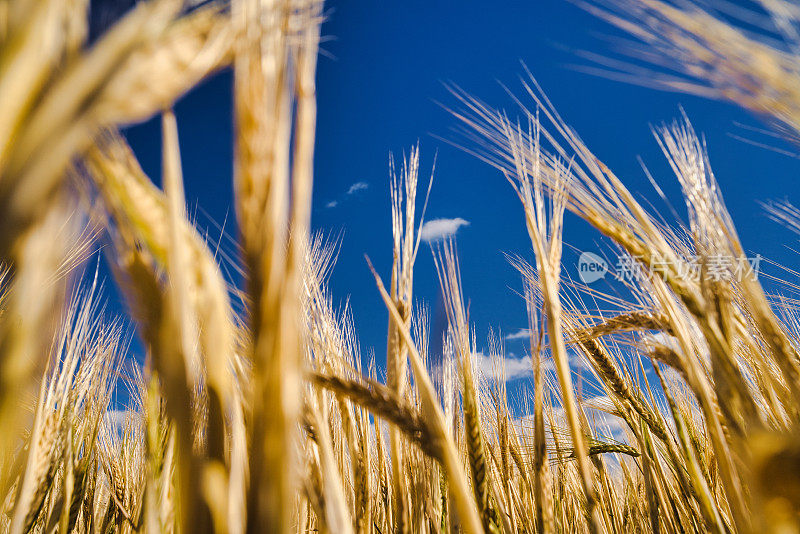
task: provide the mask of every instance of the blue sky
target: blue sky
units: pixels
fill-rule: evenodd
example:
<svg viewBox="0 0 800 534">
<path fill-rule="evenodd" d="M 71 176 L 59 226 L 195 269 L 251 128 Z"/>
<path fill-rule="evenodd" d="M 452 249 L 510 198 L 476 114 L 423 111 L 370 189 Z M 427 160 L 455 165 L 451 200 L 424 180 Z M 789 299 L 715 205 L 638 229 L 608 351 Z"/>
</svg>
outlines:
<svg viewBox="0 0 800 534">
<path fill-rule="evenodd" d="M 680 214 L 685 213 L 677 184 L 650 133 L 650 125 L 678 118 L 681 105 L 699 133 L 706 136 L 712 166 L 746 249 L 787 265 L 796 263 L 796 236 L 768 219 L 757 201 L 784 199 L 800 205 L 796 184 L 800 161 L 734 139 L 731 134 L 754 137 L 740 125 L 759 125 L 758 119 L 728 104 L 622 84 L 582 73 L 570 66 L 588 63 L 577 54 L 582 49 L 609 55 L 618 32 L 564 0 L 518 2 L 349 0 L 327 2 L 328 20 L 323 26 L 324 52 L 318 64 L 318 119 L 312 227 L 335 237 L 342 234 L 340 254 L 329 284 L 336 302 L 349 300 L 364 355 L 373 347 L 380 364 L 384 358 L 387 317 L 363 257 L 367 253 L 385 279 L 390 275 L 391 239 L 388 169 L 389 153 L 399 157 L 415 143 L 420 143 L 422 177 L 428 176 L 436 156 L 436 169 L 427 218 L 460 218 L 469 223 L 460 227 L 457 236 L 464 290 L 480 347 L 484 345 L 489 326 L 506 334 L 526 326 L 520 279 L 503 254 L 516 254 L 533 261 L 521 208 L 509 185 L 496 171 L 438 138 L 455 139 L 456 120 L 437 104 L 456 105 L 442 83 L 451 82 L 492 105 L 513 110 L 513 104 L 497 82 L 503 82 L 521 96 L 519 81 L 524 61 L 567 122 L 576 129 L 589 147 L 638 195 L 672 218 L 647 181 L 637 159 L 640 155 Z M 224 71 L 196 89 L 176 105 L 189 206 L 196 211 L 198 224 L 215 234 L 214 223 L 231 222 L 232 127 L 231 74 Z M 125 131 L 148 174 L 158 181 L 160 132 L 157 119 Z M 435 331 L 443 319 L 438 300 L 438 285 L 429 248 L 422 246 L 416 269 L 416 295 L 430 306 Z M 565 241 L 579 250 L 598 250 L 598 234 L 577 218 L 567 215 Z M 577 252 L 567 249 L 564 270 L 574 277 Z M 507 351 L 520 355 L 524 349 L 521 341 L 508 340 Z"/>
</svg>

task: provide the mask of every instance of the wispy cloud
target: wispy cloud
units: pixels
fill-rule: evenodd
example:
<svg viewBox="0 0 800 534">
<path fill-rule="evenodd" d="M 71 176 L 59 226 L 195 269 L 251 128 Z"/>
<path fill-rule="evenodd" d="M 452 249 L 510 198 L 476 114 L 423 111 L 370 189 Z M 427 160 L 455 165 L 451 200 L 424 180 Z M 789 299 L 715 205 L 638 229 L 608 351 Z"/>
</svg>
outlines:
<svg viewBox="0 0 800 534">
<path fill-rule="evenodd" d="M 420 233 L 421 239 L 426 242 L 430 242 L 446 238 L 456 234 L 460 227 L 469 225 L 468 221 L 462 218 L 454 218 L 450 219 L 444 218 L 429 220 L 423 224 Z"/>
<path fill-rule="evenodd" d="M 360 191 L 368 189 L 369 185 L 368 183 L 362 181 L 358 181 L 360 182 L 353 183 L 349 188 L 346 193 L 347 196 L 350 196 Z"/>
<path fill-rule="evenodd" d="M 505 335 L 504 338 L 506 340 L 513 340 L 528 339 L 530 335 L 530 329 L 520 329 L 516 332 Z"/>
<path fill-rule="evenodd" d="M 360 192 L 369 189 L 369 184 L 363 181 L 359 181 L 354 183 L 348 187 L 348 189 L 343 193 L 339 199 L 329 201 L 326 205 L 326 208 L 330 209 L 335 208 L 343 201 L 355 195 Z"/>
</svg>

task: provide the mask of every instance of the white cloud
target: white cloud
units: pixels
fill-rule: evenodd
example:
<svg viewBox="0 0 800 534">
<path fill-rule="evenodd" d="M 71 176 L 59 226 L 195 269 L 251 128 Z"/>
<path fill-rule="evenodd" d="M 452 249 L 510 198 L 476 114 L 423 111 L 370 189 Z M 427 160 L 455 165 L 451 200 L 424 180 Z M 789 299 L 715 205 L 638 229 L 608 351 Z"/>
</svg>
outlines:
<svg viewBox="0 0 800 534">
<path fill-rule="evenodd" d="M 587 398 L 583 401 L 585 406 L 589 408 L 603 411 L 608 412 L 615 410 L 615 404 L 613 400 L 607 395 L 598 395 L 596 396 Z"/>
<path fill-rule="evenodd" d="M 368 189 L 369 185 L 368 183 L 361 181 L 351 184 L 346 194 L 348 196 L 355 194 L 356 192 Z"/>
<path fill-rule="evenodd" d="M 481 374 L 487 378 L 495 378 L 500 376 L 504 376 L 506 382 L 521 378 L 534 376 L 531 361 L 529 357 L 518 358 L 510 357 L 501 358 L 484 355 L 483 353 L 478 352 L 473 354 L 475 367 Z"/>
<path fill-rule="evenodd" d="M 599 395 L 585 399 L 583 404 L 594 428 L 603 436 L 613 439 L 619 440 L 624 438 L 627 426 L 623 419 L 609 413 L 615 409 L 615 403 L 608 395 Z"/>
<path fill-rule="evenodd" d="M 567 360 L 571 371 L 576 373 L 585 371 L 591 369 L 591 368 L 583 356 L 571 348 L 567 348 Z M 555 372 L 556 367 L 555 362 L 550 353 L 549 347 L 545 347 L 542 352 L 541 356 L 542 360 L 542 370 L 545 372 Z"/>
<path fill-rule="evenodd" d="M 435 219 L 425 222 L 420 231 L 421 239 L 426 242 L 431 242 L 455 235 L 460 227 L 469 225 L 469 222 L 461 218 L 446 219 L 448 218 L 441 218 Z"/>
<path fill-rule="evenodd" d="M 109 409 L 104 413 L 105 424 L 108 425 L 108 428 L 118 434 L 122 433 L 129 418 L 135 416 L 135 412 L 125 409 L 120 410 L 118 409 Z"/>
<path fill-rule="evenodd" d="M 493 379 L 504 375 L 505 382 L 527 378 L 533 379 L 533 372 L 532 361 L 529 355 L 518 357 L 513 353 L 508 352 L 504 358 L 487 355 L 481 352 L 474 352 L 473 357 L 474 369 L 486 378 Z M 573 350 L 568 349 L 568 362 L 572 372 L 580 373 L 590 368 L 582 356 Z M 542 359 L 541 364 L 543 373 L 555 373 L 555 361 L 545 352 L 541 354 Z M 593 399 L 598 402 L 602 401 L 601 396 Z"/>
<path fill-rule="evenodd" d="M 338 205 L 338 201 L 335 200 L 328 202 L 326 205 L 327 208 L 334 208 Z"/>
<path fill-rule="evenodd" d="M 528 339 L 530 335 L 530 329 L 519 329 L 518 331 L 504 336 L 504 340 L 513 340 Z"/>
<path fill-rule="evenodd" d="M 676 338 L 664 332 L 656 332 L 643 335 L 643 340 L 652 344 L 659 344 L 677 351 L 681 351 L 681 347 Z"/>
<path fill-rule="evenodd" d="M 591 366 L 584 355 L 575 350 L 569 347 L 567 350 L 569 364 L 572 370 L 576 372 L 591 370 Z"/>
<path fill-rule="evenodd" d="M 613 401 L 605 395 L 586 399 L 582 403 L 590 424 L 599 438 L 611 439 L 625 442 L 628 428 L 624 420 L 605 411 L 607 409 L 613 408 Z M 534 415 L 529 413 L 516 419 L 514 423 L 520 433 L 531 436 L 534 428 Z M 552 406 L 553 418 L 557 426 L 564 427 L 568 426 L 565 410 L 558 403 Z M 548 433 L 550 433 L 550 428 L 547 416 L 545 416 L 545 426 Z"/>
</svg>

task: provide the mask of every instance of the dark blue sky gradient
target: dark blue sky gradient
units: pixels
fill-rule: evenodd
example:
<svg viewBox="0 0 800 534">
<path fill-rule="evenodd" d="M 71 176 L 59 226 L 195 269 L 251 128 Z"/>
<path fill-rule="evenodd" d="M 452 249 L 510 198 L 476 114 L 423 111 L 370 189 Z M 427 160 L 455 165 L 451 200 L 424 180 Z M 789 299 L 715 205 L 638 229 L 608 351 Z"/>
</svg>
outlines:
<svg viewBox="0 0 800 534">
<path fill-rule="evenodd" d="M 452 131 L 457 121 L 436 103 L 457 104 L 442 85 L 450 81 L 493 105 L 515 111 L 498 80 L 522 96 L 518 78 L 527 64 L 565 120 L 578 131 L 585 143 L 633 190 L 672 218 L 650 186 L 636 159 L 641 156 L 681 215 L 685 213 L 676 182 L 650 132 L 649 125 L 677 118 L 682 105 L 698 132 L 705 135 L 713 169 L 746 248 L 788 265 L 796 263 L 794 234 L 767 219 L 757 202 L 784 198 L 796 204 L 799 161 L 734 140 L 729 134 L 753 136 L 735 123 L 758 125 L 758 119 L 728 104 L 622 84 L 578 72 L 568 66 L 580 62 L 577 49 L 611 54 L 606 37 L 620 34 L 565 0 L 515 2 L 403 1 L 327 1 L 329 18 L 323 27 L 325 55 L 320 58 L 318 72 L 318 119 L 312 228 L 343 238 L 340 253 L 330 281 L 336 303 L 350 300 L 364 355 L 373 347 L 380 365 L 384 360 L 387 316 L 362 255 L 368 254 L 385 280 L 390 275 L 391 241 L 387 162 L 391 151 L 400 156 L 419 140 L 422 177 L 428 177 L 437 150 L 438 160 L 427 218 L 462 217 L 471 223 L 458 232 L 463 285 L 480 348 L 484 345 L 489 326 L 507 333 L 526 326 L 520 279 L 503 254 L 517 254 L 534 261 L 519 202 L 501 175 L 473 157 L 436 138 L 458 139 Z M 227 231 L 232 232 L 232 76 L 224 71 L 190 93 L 176 106 L 189 208 L 196 210 L 198 224 L 218 236 L 211 221 L 221 224 L 228 216 Z M 158 181 L 160 158 L 160 123 L 157 118 L 125 132 L 148 174 Z M 438 286 L 429 249 L 422 246 L 416 269 L 416 295 L 429 304 L 434 318 L 438 317 Z M 581 250 L 598 250 L 598 234 L 574 216 L 567 216 L 565 242 Z M 565 273 L 575 277 L 575 251 L 565 250 Z M 370 187 L 349 197 L 344 194 L 354 182 L 366 182 Z M 521 342 L 508 342 L 507 351 L 522 354 Z M 336 208 L 325 207 L 332 199 L 340 202 Z"/>
</svg>

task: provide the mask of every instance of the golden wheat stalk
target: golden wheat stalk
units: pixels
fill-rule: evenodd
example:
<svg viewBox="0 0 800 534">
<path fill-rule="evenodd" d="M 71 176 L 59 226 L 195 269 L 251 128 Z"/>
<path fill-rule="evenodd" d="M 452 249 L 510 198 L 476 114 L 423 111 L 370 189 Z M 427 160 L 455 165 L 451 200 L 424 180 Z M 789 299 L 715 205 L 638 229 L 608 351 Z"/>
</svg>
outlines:
<svg viewBox="0 0 800 534">
<path fill-rule="evenodd" d="M 464 529 L 471 533 L 479 533 L 483 531 L 481 521 L 473 502 L 468 493 L 468 487 L 453 439 L 448 431 L 446 422 L 434 388 L 421 357 L 417 351 L 407 327 L 405 327 L 403 319 L 386 291 L 382 281 L 370 263 L 370 267 L 372 271 L 380 294 L 388 310 L 408 348 L 410 360 L 418 388 L 424 417 L 429 420 L 434 442 L 442 451 L 443 463 L 445 468 L 449 486 Z"/>
</svg>

